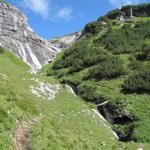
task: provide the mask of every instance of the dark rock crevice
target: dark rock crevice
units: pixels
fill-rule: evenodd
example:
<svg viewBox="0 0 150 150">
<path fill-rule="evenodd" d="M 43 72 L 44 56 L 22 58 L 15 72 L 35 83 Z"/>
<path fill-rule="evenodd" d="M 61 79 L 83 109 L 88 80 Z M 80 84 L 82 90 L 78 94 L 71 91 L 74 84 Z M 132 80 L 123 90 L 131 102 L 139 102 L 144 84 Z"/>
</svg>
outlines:
<svg viewBox="0 0 150 150">
<path fill-rule="evenodd" d="M 112 111 L 109 109 L 109 105 L 105 104 L 107 105 L 99 106 L 98 109 L 99 111 L 102 115 L 112 126 L 114 131 L 118 136 L 120 141 L 127 142 L 132 141 L 136 142 L 136 139 L 134 139 L 133 134 L 134 134 L 135 122 L 136 120 L 134 116 L 133 118 L 133 116 L 129 114 L 127 110 L 124 110 L 121 112 L 120 113 L 116 111 Z"/>
</svg>

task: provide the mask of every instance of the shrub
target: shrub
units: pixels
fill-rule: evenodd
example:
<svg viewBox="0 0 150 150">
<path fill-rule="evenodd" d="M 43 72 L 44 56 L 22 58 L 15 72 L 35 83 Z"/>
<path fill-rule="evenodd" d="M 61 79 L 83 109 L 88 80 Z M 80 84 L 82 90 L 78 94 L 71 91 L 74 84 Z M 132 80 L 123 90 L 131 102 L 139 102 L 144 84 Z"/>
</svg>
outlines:
<svg viewBox="0 0 150 150">
<path fill-rule="evenodd" d="M 131 61 L 131 63 L 129 65 L 130 68 L 134 70 L 141 70 L 143 66 L 143 65 L 140 61 L 134 60 L 135 61 Z"/>
<path fill-rule="evenodd" d="M 106 16 L 110 19 L 116 19 L 121 13 L 120 9 L 115 9 L 106 14 Z"/>
<path fill-rule="evenodd" d="M 130 124 L 120 125 L 115 125 L 113 126 L 113 130 L 116 132 L 119 137 L 120 140 L 123 141 L 127 142 L 128 141 L 136 141 L 136 140 L 133 136 L 135 125 L 135 123 L 128 123 Z"/>
<path fill-rule="evenodd" d="M 77 72 L 83 69 L 84 69 L 83 65 L 84 67 L 83 62 L 81 59 L 76 59 L 76 63 L 75 63 L 70 67 L 69 72 L 70 73 Z"/>
<path fill-rule="evenodd" d="M 108 112 L 112 115 L 113 120 L 112 124 L 113 122 L 113 129 L 117 134 L 118 135 L 120 140 L 123 141 L 128 141 L 135 140 L 134 138 L 133 140 L 133 135 L 134 131 L 136 118 L 127 111 L 127 104 L 125 100 L 120 97 L 116 98 L 116 100 L 112 101 L 110 101 L 105 107 L 105 108 L 107 111 Z"/>
<path fill-rule="evenodd" d="M 95 34 L 100 32 L 101 28 L 101 23 L 96 21 L 91 23 L 90 23 L 85 26 L 83 33 L 88 34 Z"/>
<path fill-rule="evenodd" d="M 107 22 L 110 20 L 107 16 L 102 16 L 98 18 L 97 21 L 100 22 L 102 21 Z"/>
<path fill-rule="evenodd" d="M 107 110 L 111 113 L 117 115 L 118 115 L 122 114 L 126 106 L 125 100 L 121 99 L 123 98 L 118 97 L 118 98 L 115 99 L 117 100 L 111 101 L 106 105 Z"/>
<path fill-rule="evenodd" d="M 4 48 L 0 46 L 0 54 L 4 53 Z"/>
<path fill-rule="evenodd" d="M 60 59 L 56 61 L 53 66 L 53 69 L 60 69 L 64 67 L 63 60 Z"/>
<path fill-rule="evenodd" d="M 133 7 L 134 15 L 138 17 L 149 17 L 150 15 L 150 4 L 149 3 L 147 4 L 141 4 Z"/>
<path fill-rule="evenodd" d="M 82 84 L 77 87 L 78 91 L 78 95 L 79 95 L 84 99 L 87 101 L 92 101 L 94 96 L 94 94 L 96 90 L 96 86 L 91 84 Z"/>
<path fill-rule="evenodd" d="M 61 59 L 57 60 L 54 65 L 53 68 L 55 70 L 65 68 L 69 68 L 69 72 L 70 74 L 76 72 L 77 72 L 87 67 L 89 67 L 99 63 L 105 60 L 108 56 L 107 52 L 103 48 L 97 47 L 96 47 L 93 45 L 89 45 L 89 41 L 85 39 L 84 39 L 65 51 L 64 54 Z"/>
<path fill-rule="evenodd" d="M 96 94 L 96 89 L 97 89 L 95 84 L 91 83 L 83 83 L 77 87 L 78 93 L 78 95 L 84 99 L 85 101 L 90 102 L 97 104 L 101 103 L 102 102 L 106 101 L 106 99 L 102 96 L 97 93 Z"/>
<path fill-rule="evenodd" d="M 136 28 L 132 28 L 125 26 L 124 27 L 124 28 L 116 30 L 110 29 L 109 29 L 107 33 L 106 33 L 101 37 L 95 40 L 94 43 L 98 45 L 102 45 L 107 49 L 111 51 L 115 54 L 126 53 L 131 53 L 135 52 L 140 51 L 146 48 L 147 44 L 146 46 L 144 39 L 149 39 L 150 33 L 150 29 L 149 31 L 150 25 L 150 21 L 149 21 L 145 23 L 141 23 L 141 22 L 134 27 Z M 145 48 L 144 46 L 145 44 Z"/>
<path fill-rule="evenodd" d="M 146 65 L 143 69 L 138 72 L 138 73 L 131 76 L 126 80 L 125 80 L 123 85 L 123 89 L 125 92 L 132 93 L 134 92 L 139 93 L 143 92 L 150 93 L 150 65 Z"/>
<path fill-rule="evenodd" d="M 146 40 L 143 44 L 142 46 L 142 50 L 135 54 L 135 58 L 138 60 L 150 60 L 150 40 Z"/>
<path fill-rule="evenodd" d="M 118 57 L 113 57 L 115 58 L 111 58 L 105 61 L 94 67 L 88 71 L 88 75 L 84 78 L 86 79 L 93 78 L 99 79 L 108 78 L 108 79 L 110 78 L 114 78 L 119 76 L 123 74 L 124 74 L 123 63 Z"/>
<path fill-rule="evenodd" d="M 130 5 L 124 6 L 122 7 L 121 10 L 122 11 L 127 15 L 125 16 L 130 16 L 130 8 L 134 9 L 133 10 L 133 15 L 137 17 L 149 17 L 150 15 L 150 4 L 149 3 L 147 4 L 134 5 Z"/>
</svg>

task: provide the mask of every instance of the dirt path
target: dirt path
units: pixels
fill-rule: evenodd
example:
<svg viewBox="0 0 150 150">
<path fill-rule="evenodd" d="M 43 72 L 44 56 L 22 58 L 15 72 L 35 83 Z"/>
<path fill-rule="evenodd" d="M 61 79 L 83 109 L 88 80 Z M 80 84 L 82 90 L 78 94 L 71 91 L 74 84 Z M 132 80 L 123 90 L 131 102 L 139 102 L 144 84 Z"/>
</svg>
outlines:
<svg viewBox="0 0 150 150">
<path fill-rule="evenodd" d="M 31 126 L 36 124 L 40 122 L 40 121 L 43 117 L 41 113 L 38 117 L 34 118 L 31 120 L 27 122 L 26 121 L 22 121 L 18 126 L 17 128 L 11 136 L 10 136 L 13 143 L 13 149 L 16 150 L 26 150 L 28 149 L 29 139 L 29 129 Z"/>
</svg>

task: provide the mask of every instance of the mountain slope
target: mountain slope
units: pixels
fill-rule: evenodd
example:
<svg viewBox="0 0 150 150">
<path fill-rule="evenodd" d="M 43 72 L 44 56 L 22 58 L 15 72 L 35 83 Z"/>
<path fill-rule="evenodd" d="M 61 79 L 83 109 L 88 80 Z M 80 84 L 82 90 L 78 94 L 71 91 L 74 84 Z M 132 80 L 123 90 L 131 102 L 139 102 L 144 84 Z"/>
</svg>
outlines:
<svg viewBox="0 0 150 150">
<path fill-rule="evenodd" d="M 48 64 L 48 61 L 50 61 L 54 59 L 57 52 L 59 52 L 59 49 L 54 47 L 45 40 L 36 35 L 28 25 L 26 16 L 17 8 L 16 7 L 9 4 L 4 3 L 0 2 L 0 45 L 8 49 L 14 53 L 12 54 L 14 54 L 20 58 L 22 58 L 24 62 L 25 62 L 31 67 L 33 71 L 36 71 L 42 68 L 43 65 Z"/>
<path fill-rule="evenodd" d="M 106 149 L 112 149 L 112 147 L 119 147 L 115 138 L 111 132 L 104 124 L 102 120 L 99 120 L 99 118 L 80 98 L 73 95 L 66 89 L 58 83 L 55 79 L 43 76 L 29 74 L 28 71 L 29 67 L 20 60 L 14 56 L 8 51 L 4 50 L 4 53 L 0 53 L 0 120 L 0 149 L 7 150 L 12 148 L 13 144 L 11 140 L 13 135 L 17 132 L 17 127 L 23 122 L 27 122 L 33 119 L 42 114 L 42 119 L 37 123 L 29 126 L 29 133 L 27 134 L 29 137 L 29 142 L 26 146 L 32 149 L 71 149 L 69 148 L 78 149 L 99 149 L 99 147 L 106 147 Z M 47 87 L 46 85 L 49 85 L 50 89 L 45 88 L 42 91 L 42 96 L 39 96 L 41 88 L 42 87 L 41 82 Z M 59 85 L 59 89 L 54 87 Z M 31 87 L 34 87 L 35 93 Z M 51 95 L 52 99 L 48 100 Z M 3 51 L 2 47 L 0 51 Z M 54 95 L 51 93 L 57 93 Z"/>
<path fill-rule="evenodd" d="M 13 53 L 23 59 L 24 50 L 21 50 L 19 55 L 20 47 L 16 46 L 15 49 L 6 50 L 0 46 L 0 149 L 6 150 L 19 148 L 23 149 L 26 148 L 36 150 L 46 149 L 47 150 L 66 150 L 75 149 L 96 150 L 103 149 L 110 150 L 143 149 L 150 150 L 149 137 L 149 95 L 147 91 L 149 85 L 145 84 L 145 80 L 149 81 L 149 70 L 148 66 L 149 58 L 149 53 L 148 49 L 149 43 L 149 18 L 140 18 L 129 20 L 123 24 L 116 20 L 98 21 L 91 24 L 87 25 L 83 32 L 84 38 L 79 41 L 59 55 L 55 62 L 45 67 L 47 72 L 48 77 L 41 74 L 30 74 L 28 63 L 32 69 L 37 69 L 37 61 L 31 62 L 34 60 L 25 63 L 17 57 L 13 55 Z M 42 56 L 46 61 L 49 60 L 49 55 L 44 56 L 47 52 L 33 48 L 24 49 L 30 53 L 31 58 L 40 60 Z M 15 31 L 10 31 L 9 40 L 2 35 L 2 46 L 13 48 L 13 43 L 22 42 L 15 39 L 11 33 Z M 122 45 L 126 45 L 129 41 L 121 42 L 124 35 L 128 36 L 131 41 L 129 47 L 133 52 L 122 50 Z M 136 72 L 139 77 L 136 83 L 144 88 L 144 93 L 138 93 L 140 86 L 136 89 L 132 81 Z M 58 80 L 49 75 L 57 75 L 61 82 L 72 85 L 79 97 L 72 93 L 74 91 L 69 87 L 59 83 Z M 9 5 L 1 3 L 2 8 L 7 9 L 6 14 L 14 11 L 19 13 L 16 9 Z M 30 33 L 28 38 L 27 44 L 32 45 L 34 40 L 30 43 L 30 39 L 36 35 L 27 29 Z M 122 141 L 128 141 L 128 143 L 124 143 L 117 140 L 112 131 L 112 127 Z M 46 42 L 42 41 L 41 46 L 45 47 Z M 118 43 L 123 42 L 119 45 L 113 45 L 114 41 Z M 100 115 L 96 110 L 96 105 L 101 113 Z M 143 51 L 137 49 L 145 46 Z M 138 41 L 138 47 L 133 46 Z M 101 116 L 102 113 L 108 122 Z M 89 103 L 84 102 L 81 97 Z M 35 54 L 38 51 L 40 55 Z M 40 38 L 36 36 L 36 40 Z M 5 10 L 2 11 L 5 15 Z M 52 46 L 51 48 L 57 49 Z M 35 55 L 32 55 L 32 51 Z"/>
<path fill-rule="evenodd" d="M 68 35 L 66 35 L 62 37 L 57 37 L 50 40 L 49 41 L 50 44 L 60 49 L 62 49 L 66 48 L 70 46 L 74 43 L 78 41 L 81 37 L 82 33 L 80 32 L 76 32 Z"/>
<path fill-rule="evenodd" d="M 74 149 L 83 149 L 87 150 L 96 149 L 96 150 L 103 149 L 109 150 L 124 149 L 135 149 L 143 147 L 140 143 L 135 144 L 131 143 L 125 144 L 117 141 L 116 137 L 113 134 L 107 122 L 106 122 L 98 116 L 91 110 L 96 109 L 94 105 L 86 103 L 78 97 L 73 95 L 71 92 L 62 85 L 59 84 L 55 79 L 51 77 L 47 77 L 28 73 L 28 66 L 20 60 L 14 56 L 8 51 L 4 50 L 4 53 L 0 53 L 0 122 L 0 149 L 7 150 L 12 150 L 13 146 L 18 147 L 15 143 L 21 143 L 21 148 L 26 147 L 30 149 L 37 150 L 45 149 L 49 150 L 53 149 L 63 149 L 67 150 Z M 43 82 L 46 88 L 48 84 L 51 89 L 45 88 L 42 92 L 42 97 L 38 95 L 40 95 L 41 84 L 39 86 L 39 83 Z M 145 149 L 149 149 L 149 144 L 144 144 Z M 32 86 L 38 92 L 36 93 L 32 92 Z M 51 95 L 52 99 L 48 100 Z M 56 93 L 55 96 L 51 93 Z M 60 87 L 55 89 L 56 86 Z M 20 131 L 22 132 L 20 135 Z"/>
<path fill-rule="evenodd" d="M 85 38 L 78 42 L 58 56 L 55 62 L 45 69 L 48 76 L 55 75 L 63 83 L 70 84 L 75 89 L 76 93 L 86 101 L 91 102 L 96 104 L 99 111 L 108 121 L 112 125 L 114 130 L 118 135 L 121 141 L 130 142 L 130 141 L 148 143 L 150 142 L 149 133 L 150 129 L 148 125 L 149 123 L 149 110 L 150 106 L 149 99 L 149 62 L 150 34 L 150 18 L 148 11 L 150 7 L 148 3 L 143 5 L 135 6 L 127 6 L 120 9 L 128 8 L 129 11 L 133 7 L 133 14 L 137 14 L 138 9 L 138 13 L 137 17 L 130 17 L 129 13 L 124 15 L 124 21 L 119 19 L 122 15 L 121 11 L 114 16 L 115 10 L 100 18 L 96 21 L 86 25 L 83 31 Z M 105 106 L 98 105 L 104 102 Z M 134 13 L 134 8 L 136 8 L 136 13 Z M 145 13 L 143 11 L 146 7 Z"/>
</svg>

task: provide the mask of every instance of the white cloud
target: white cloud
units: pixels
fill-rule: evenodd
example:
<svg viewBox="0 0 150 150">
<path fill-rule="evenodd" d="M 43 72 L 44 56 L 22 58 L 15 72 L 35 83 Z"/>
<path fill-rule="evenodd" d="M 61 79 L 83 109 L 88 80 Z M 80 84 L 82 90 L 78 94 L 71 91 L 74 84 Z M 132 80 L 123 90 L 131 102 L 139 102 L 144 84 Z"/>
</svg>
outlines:
<svg viewBox="0 0 150 150">
<path fill-rule="evenodd" d="M 47 18 L 49 15 L 49 8 L 50 0 L 23 0 L 24 4 L 30 9 L 36 13 L 41 15 L 43 18 Z"/>
<path fill-rule="evenodd" d="M 138 0 L 109 0 L 114 6 L 119 7 L 123 5 L 134 4 L 138 3 L 140 1 Z"/>
<path fill-rule="evenodd" d="M 72 8 L 66 7 L 62 8 L 58 11 L 58 12 L 56 16 L 57 19 L 62 19 L 63 20 L 70 21 L 71 20 L 73 16 L 72 15 L 73 11 Z"/>
<path fill-rule="evenodd" d="M 54 22 L 62 20 L 65 21 L 70 21 L 73 17 L 73 9 L 71 7 L 63 6 L 59 6 L 59 5 L 56 1 L 52 0 L 22 0 L 23 3 L 21 3 L 22 7 L 28 9 L 29 9 L 36 13 L 40 15 L 45 19 L 50 21 L 54 21 Z"/>
</svg>

